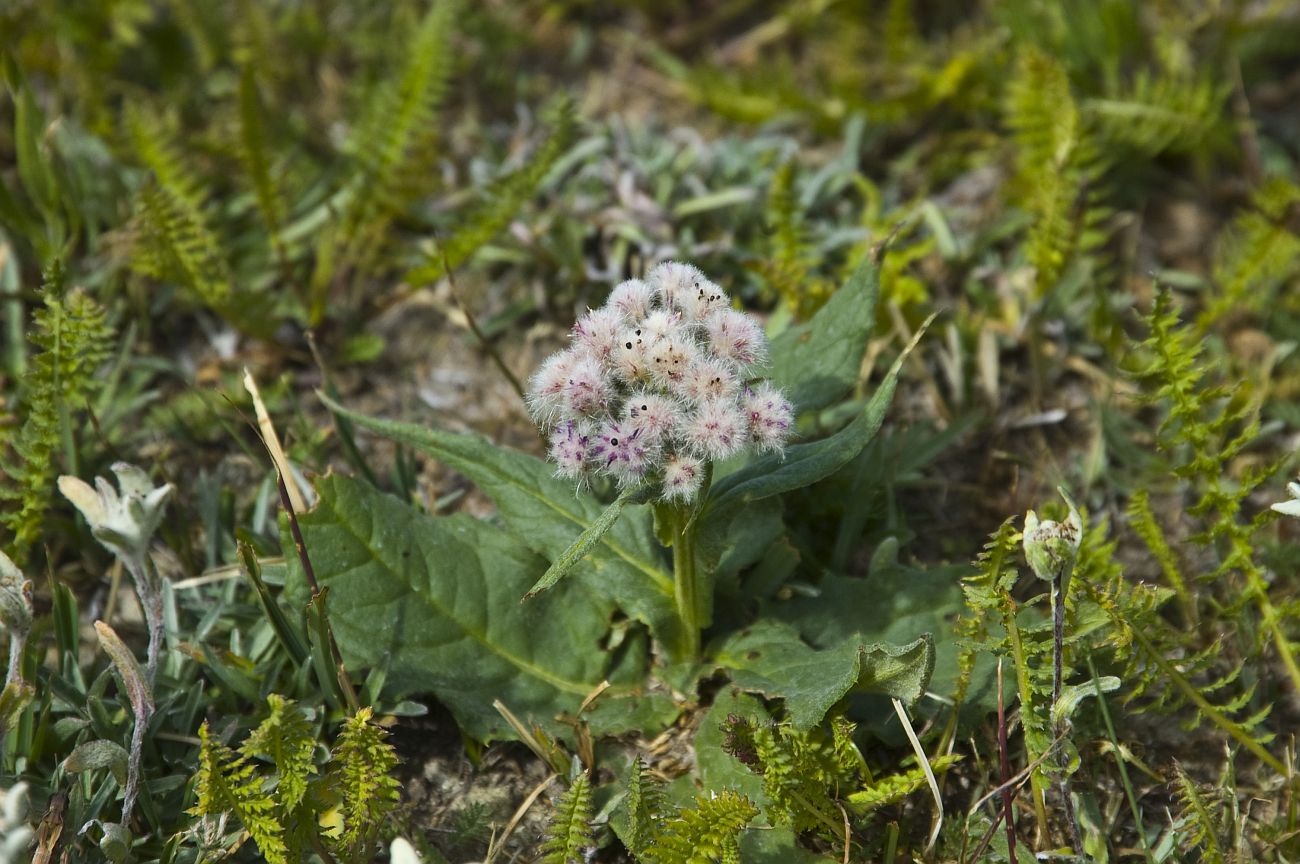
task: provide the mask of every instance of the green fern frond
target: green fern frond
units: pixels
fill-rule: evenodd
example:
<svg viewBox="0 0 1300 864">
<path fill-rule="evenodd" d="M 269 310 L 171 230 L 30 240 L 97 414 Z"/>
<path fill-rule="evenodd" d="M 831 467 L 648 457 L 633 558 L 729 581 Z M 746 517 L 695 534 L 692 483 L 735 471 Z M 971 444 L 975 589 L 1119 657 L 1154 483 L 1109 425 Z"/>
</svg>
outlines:
<svg viewBox="0 0 1300 864">
<path fill-rule="evenodd" d="M 301 803 L 307 792 L 308 782 L 315 771 L 313 756 L 315 745 L 314 730 L 304 714 L 293 702 L 275 694 L 267 696 L 271 713 L 248 737 L 240 747 L 240 752 L 247 757 L 259 757 L 269 759 L 275 766 L 278 776 L 276 787 L 279 794 L 279 803 L 287 811 L 292 811 Z"/>
<path fill-rule="evenodd" d="M 675 818 L 666 822 L 659 837 L 653 845 L 645 850 L 642 860 L 649 864 L 716 864 L 739 861 L 739 835 L 758 813 L 757 807 L 744 796 L 734 791 L 725 791 L 713 797 L 697 796 L 694 808 L 680 810 Z"/>
<path fill-rule="evenodd" d="M 766 216 L 771 232 L 771 243 L 769 256 L 755 264 L 755 268 L 782 303 L 801 319 L 809 317 L 823 305 L 834 289 L 829 280 L 812 278 L 816 254 L 802 219 L 795 187 L 795 161 L 787 160 L 778 168 L 773 177 L 767 201 Z"/>
<path fill-rule="evenodd" d="M 371 722 L 372 710 L 363 707 L 346 720 L 331 754 L 331 785 L 338 793 L 344 822 L 339 841 L 340 848 L 357 851 L 370 841 L 386 816 L 395 808 L 399 797 L 397 780 L 390 774 L 398 761 L 395 750 L 387 740 L 387 731 Z"/>
<path fill-rule="evenodd" d="M 353 203 L 355 217 L 362 217 L 373 206 L 395 210 L 400 209 L 409 194 L 402 191 L 402 184 L 412 172 L 411 160 L 419 140 L 434 128 L 439 108 L 447 92 L 453 67 L 452 40 L 460 10 L 459 0 L 435 0 L 412 34 L 402 54 L 402 67 L 399 75 L 381 85 L 373 98 L 366 116 L 358 126 L 348 146 L 361 168 L 360 193 Z"/>
<path fill-rule="evenodd" d="M 842 717 L 833 719 L 828 729 L 819 726 L 802 732 L 787 724 L 757 724 L 733 715 L 722 724 L 726 737 L 723 748 L 762 776 L 770 816 L 774 821 L 790 825 L 797 831 L 816 830 L 832 841 L 842 837 L 842 819 L 837 801 L 840 791 L 859 786 L 865 765 L 852 740 L 854 725 Z"/>
<path fill-rule="evenodd" d="M 1218 292 L 1203 311 L 1198 321 L 1198 331 L 1203 333 L 1216 321 L 1228 312 L 1242 309 L 1257 310 L 1265 308 L 1277 285 L 1300 265 L 1300 186 L 1281 176 L 1269 179 L 1255 192 L 1249 205 L 1232 221 L 1219 238 L 1213 276 Z"/>
<path fill-rule="evenodd" d="M 1045 297 L 1057 283 L 1073 255 L 1094 253 L 1109 234 L 1103 229 L 1110 212 L 1097 204 L 1095 186 L 1106 168 L 1072 94 L 1067 73 L 1057 60 L 1032 48 L 1022 53 L 1008 91 L 1004 117 L 1016 143 L 1018 172 L 1016 188 L 1032 220 L 1026 239 L 1026 257 L 1035 270 L 1037 297 Z"/>
<path fill-rule="evenodd" d="M 100 386 L 94 373 L 110 357 L 114 336 L 103 309 L 81 290 L 75 290 L 60 298 L 64 278 L 57 262 L 46 271 L 44 287 L 45 308 L 35 312 L 31 340 L 39 350 L 32 359 L 24 386 L 24 422 L 12 445 L 12 454 L 0 461 L 7 479 L 0 486 L 0 499 L 6 505 L 0 520 L 14 535 L 10 557 L 22 563 L 41 532 L 49 502 L 58 448 L 66 443 L 69 452 L 64 458 L 75 458 L 71 415 L 85 406 Z"/>
<path fill-rule="evenodd" d="M 436 241 L 424 264 L 407 275 L 406 280 L 414 285 L 435 281 L 444 275 L 446 267 L 456 267 L 468 260 L 479 249 L 505 228 L 517 216 L 529 199 L 536 195 L 540 185 L 560 158 L 571 146 L 576 136 L 578 125 L 575 107 L 571 99 L 562 98 L 548 114 L 549 134 L 523 166 L 489 184 L 480 201 L 466 212 L 451 236 Z"/>
<path fill-rule="evenodd" d="M 879 778 L 865 788 L 850 794 L 846 799 L 858 814 L 865 814 L 882 807 L 898 803 L 928 785 L 928 778 L 923 768 L 919 766 L 906 772 Z M 930 763 L 931 770 L 937 774 L 947 770 L 963 758 L 960 754 L 947 754 L 931 758 Z"/>
<path fill-rule="evenodd" d="M 200 746 L 199 765 L 195 784 L 197 804 L 187 812 L 196 816 L 215 816 L 230 812 L 242 823 L 257 845 L 259 851 L 268 864 L 288 864 L 288 850 L 282 838 L 284 830 L 276 815 L 277 808 L 271 794 L 265 790 L 262 778 L 255 773 L 255 766 L 247 757 L 238 755 L 229 748 L 211 738 L 206 721 L 199 729 Z"/>
<path fill-rule="evenodd" d="M 280 237 L 280 227 L 284 218 L 284 206 L 279 189 L 271 177 L 271 160 L 255 72 L 253 65 L 246 65 L 241 73 L 239 89 L 239 157 L 246 171 L 260 212 L 268 232 L 272 248 L 283 255 Z"/>
<path fill-rule="evenodd" d="M 1176 822 L 1187 835 L 1181 846 L 1183 851 L 1190 854 L 1193 850 L 1200 849 L 1200 860 L 1208 864 L 1223 864 L 1226 860 L 1218 839 L 1226 827 L 1223 823 L 1223 814 L 1227 813 L 1224 788 L 1218 787 L 1202 787 L 1191 778 L 1179 763 L 1175 762 L 1175 793 L 1181 807 Z"/>
<path fill-rule="evenodd" d="M 959 638 L 958 675 L 954 689 L 954 700 L 957 705 L 964 703 L 979 652 L 987 649 L 990 625 L 998 613 L 1001 596 L 1008 592 L 1019 575 L 1013 563 L 1019 544 L 1021 535 L 1014 523 L 1016 517 L 1010 517 L 994 532 L 975 561 L 976 573 L 964 578 L 962 584 L 965 608 L 955 627 Z M 949 723 L 956 723 L 956 712 Z"/>
<path fill-rule="evenodd" d="M 1223 105 L 1230 88 L 1207 77 L 1195 77 L 1185 74 L 1155 74 L 1141 69 L 1135 76 L 1130 88 L 1116 94 L 1113 98 L 1088 100 L 1083 106 L 1107 142 L 1129 149 L 1149 158 L 1165 152 L 1187 153 L 1199 148 L 1224 121 Z"/>
<path fill-rule="evenodd" d="M 661 784 L 649 771 L 643 760 L 638 756 L 630 767 L 627 782 L 627 793 L 623 804 L 627 817 L 627 831 L 624 841 L 632 855 L 639 855 L 653 843 L 659 832 L 667 805 Z"/>
<path fill-rule="evenodd" d="M 1130 528 L 1138 535 L 1159 565 L 1166 579 L 1178 597 L 1189 623 L 1197 620 L 1195 602 L 1191 594 L 1177 557 L 1165 538 L 1165 534 L 1150 507 L 1149 495 L 1145 489 L 1138 489 L 1133 495 L 1126 509 Z"/>
<path fill-rule="evenodd" d="M 573 782 L 555 805 L 547 832 L 548 838 L 541 848 L 542 853 L 541 864 L 582 864 L 586 850 L 594 844 L 591 829 L 591 790 L 589 774 L 583 771 Z"/>
<path fill-rule="evenodd" d="M 168 122 L 133 106 L 125 112 L 126 133 L 135 156 L 151 174 L 137 194 L 135 247 L 129 260 L 133 269 L 151 278 L 175 281 L 208 306 L 220 308 L 228 302 L 231 288 L 228 264 L 223 255 L 221 243 L 205 214 L 205 183 L 187 162 Z"/>
</svg>

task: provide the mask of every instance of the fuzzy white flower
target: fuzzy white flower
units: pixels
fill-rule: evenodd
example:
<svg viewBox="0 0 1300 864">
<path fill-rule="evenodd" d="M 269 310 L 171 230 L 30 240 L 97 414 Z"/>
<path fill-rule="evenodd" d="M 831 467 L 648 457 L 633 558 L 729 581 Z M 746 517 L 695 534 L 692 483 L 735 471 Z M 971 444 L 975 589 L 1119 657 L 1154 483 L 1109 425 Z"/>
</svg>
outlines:
<svg viewBox="0 0 1300 864">
<path fill-rule="evenodd" d="M 584 484 L 593 473 L 609 476 L 623 488 L 655 483 L 663 500 L 684 504 L 696 498 L 706 479 L 710 463 L 751 448 L 781 452 L 793 426 L 793 408 L 777 388 L 752 378 L 766 358 L 767 344 L 761 326 L 747 314 L 731 309 L 725 292 L 692 265 L 670 262 L 653 267 L 645 281 L 629 280 L 616 286 L 604 307 L 587 312 L 573 327 L 571 347 L 549 358 L 530 379 L 529 411 L 546 434 L 557 476 Z"/>
<path fill-rule="evenodd" d="M 1300 482 L 1292 482 L 1287 485 L 1287 492 L 1292 496 L 1290 500 L 1272 504 L 1271 509 L 1288 516 L 1300 518 Z"/>
<path fill-rule="evenodd" d="M 170 483 L 154 488 L 143 469 L 119 461 L 111 467 L 118 479 L 120 494 L 102 477 L 95 477 L 95 487 L 76 477 L 65 475 L 58 478 L 58 487 L 63 495 L 77 507 L 89 524 L 93 535 L 103 545 L 124 558 L 139 558 L 147 552 L 148 544 L 161 521 L 166 502 L 174 490 Z"/>
<path fill-rule="evenodd" d="M 609 297 L 606 308 L 612 308 L 620 315 L 626 324 L 635 324 L 650 315 L 656 291 L 646 282 L 634 279 L 621 283 L 614 288 Z"/>
</svg>

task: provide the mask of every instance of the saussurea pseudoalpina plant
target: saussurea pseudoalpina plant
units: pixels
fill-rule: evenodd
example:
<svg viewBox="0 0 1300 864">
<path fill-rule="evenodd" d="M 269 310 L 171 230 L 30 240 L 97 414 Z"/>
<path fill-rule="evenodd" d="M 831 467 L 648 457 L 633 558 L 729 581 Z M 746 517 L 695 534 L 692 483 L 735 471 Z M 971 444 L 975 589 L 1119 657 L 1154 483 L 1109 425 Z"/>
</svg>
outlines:
<svg viewBox="0 0 1300 864">
<path fill-rule="evenodd" d="M 779 389 L 758 377 L 769 351 L 766 336 L 756 319 L 731 307 L 726 293 L 692 265 L 668 261 L 653 268 L 644 280 L 627 280 L 614 288 L 604 307 L 589 311 L 573 325 L 572 346 L 548 358 L 532 377 L 527 401 L 532 415 L 549 438 L 549 454 L 558 475 L 583 487 L 596 475 L 611 478 L 620 488 L 619 503 L 638 498 L 654 501 L 660 534 L 673 551 L 676 607 L 689 658 L 699 654 L 699 631 L 695 546 L 696 514 L 711 481 L 713 463 L 751 450 L 782 452 L 795 419 L 792 404 Z M 562 576 L 564 561 L 557 562 L 529 593 L 529 597 Z M 617 519 L 618 506 L 606 514 Z"/>
</svg>

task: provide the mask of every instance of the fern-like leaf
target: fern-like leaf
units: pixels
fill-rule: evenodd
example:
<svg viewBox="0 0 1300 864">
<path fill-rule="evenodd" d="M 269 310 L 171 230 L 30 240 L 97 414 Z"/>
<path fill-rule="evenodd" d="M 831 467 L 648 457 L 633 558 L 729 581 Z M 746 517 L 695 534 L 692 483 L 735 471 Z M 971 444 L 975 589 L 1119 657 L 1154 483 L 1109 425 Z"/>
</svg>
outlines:
<svg viewBox="0 0 1300 864">
<path fill-rule="evenodd" d="M 1202 313 L 1198 321 L 1199 332 L 1204 332 L 1214 322 L 1230 311 L 1245 309 L 1264 309 L 1278 284 L 1300 264 L 1300 186 L 1283 177 L 1274 177 L 1265 182 L 1254 194 L 1250 203 L 1230 224 L 1219 240 L 1213 275 L 1218 292 Z"/>
<path fill-rule="evenodd" d="M 259 211 L 267 229 L 272 247 L 278 254 L 284 255 L 280 236 L 280 229 L 284 216 L 284 207 L 279 190 L 271 176 L 271 160 L 257 83 L 253 65 L 248 65 L 242 70 L 239 89 L 239 154 L 254 192 Z"/>
<path fill-rule="evenodd" d="M 31 340 L 41 350 L 33 357 L 24 386 L 24 423 L 12 444 L 12 454 L 0 462 L 7 479 L 0 484 L 0 500 L 6 504 L 0 520 L 14 534 L 10 557 L 19 562 L 24 561 L 33 543 L 39 538 L 49 504 L 58 447 L 64 442 L 73 443 L 72 413 L 83 408 L 100 386 L 93 374 L 110 356 L 114 336 L 103 309 L 81 290 L 75 290 L 60 298 L 64 278 L 58 263 L 47 269 L 44 286 L 45 309 L 37 310 Z"/>
<path fill-rule="evenodd" d="M 331 784 L 340 795 L 340 807 L 344 822 L 338 845 L 350 854 L 362 851 L 374 836 L 385 817 L 395 808 L 398 800 L 398 783 L 391 773 L 398 761 L 395 750 L 387 740 L 387 731 L 371 722 L 372 710 L 363 707 L 346 721 L 331 755 Z"/>
<path fill-rule="evenodd" d="M 540 864 L 583 864 L 585 851 L 594 844 L 590 825 L 592 817 L 591 806 L 591 789 L 589 775 L 585 772 L 577 777 L 556 804 L 547 831 L 548 838 L 542 846 Z"/>
<path fill-rule="evenodd" d="M 676 817 L 665 824 L 659 837 L 641 858 L 648 864 L 720 864 L 739 861 L 739 835 L 758 813 L 757 807 L 744 796 L 734 791 L 725 791 L 713 797 L 697 796 L 694 808 L 679 811 Z"/>
<path fill-rule="evenodd" d="M 465 262 L 480 248 L 509 225 L 530 198 L 534 197 L 543 181 L 559 159 L 572 145 L 578 126 L 573 101 L 563 97 L 548 114 L 549 134 L 525 164 L 489 185 L 480 201 L 466 212 L 451 236 L 435 243 L 424 264 L 407 275 L 407 281 L 413 284 L 432 282 L 443 276 L 447 267 L 455 267 Z"/>
<path fill-rule="evenodd" d="M 879 778 L 865 788 L 847 795 L 847 801 L 858 814 L 865 814 L 882 807 L 898 803 L 916 792 L 925 788 L 928 782 L 927 775 L 921 766 L 908 771 Z M 962 758 L 959 754 L 946 754 L 929 759 L 931 770 L 937 774 L 948 769 Z"/>
<path fill-rule="evenodd" d="M 248 737 L 239 749 L 246 757 L 259 757 L 269 759 L 275 766 L 278 776 L 276 787 L 279 794 L 279 803 L 287 811 L 293 811 L 302 801 L 307 792 L 308 782 L 315 771 L 313 760 L 315 745 L 314 730 L 304 714 L 292 701 L 271 693 L 267 699 L 272 712 Z"/>
<path fill-rule="evenodd" d="M 627 783 L 627 793 L 623 804 L 627 817 L 627 831 L 623 841 L 633 855 L 639 855 L 654 843 L 660 829 L 666 808 L 666 803 L 661 784 L 652 776 L 643 760 L 638 756 L 630 766 Z"/>
<path fill-rule="evenodd" d="M 228 747 L 211 738 L 206 721 L 199 730 L 200 748 L 196 787 L 197 804 L 187 812 L 196 816 L 213 816 L 230 813 L 237 817 L 252 837 L 264 859 L 270 864 L 288 864 L 288 851 L 282 837 L 284 830 L 276 815 L 276 806 L 271 794 L 265 791 L 262 778 L 255 773 L 255 766 L 248 758 L 237 754 Z"/>
</svg>

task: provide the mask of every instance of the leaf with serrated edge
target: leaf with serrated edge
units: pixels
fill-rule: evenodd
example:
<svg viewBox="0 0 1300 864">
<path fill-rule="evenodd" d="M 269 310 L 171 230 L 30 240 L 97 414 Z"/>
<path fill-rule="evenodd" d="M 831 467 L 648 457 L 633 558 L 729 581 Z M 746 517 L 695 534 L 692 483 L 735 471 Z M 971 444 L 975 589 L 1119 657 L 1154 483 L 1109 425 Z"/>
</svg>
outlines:
<svg viewBox="0 0 1300 864">
<path fill-rule="evenodd" d="M 348 667 L 375 666 L 390 654 L 388 685 L 397 695 L 431 691 L 451 710 L 466 733 L 483 741 L 513 736 L 491 703 L 498 698 L 520 717 L 557 733 L 556 714 L 576 711 L 583 699 L 607 675 L 608 655 L 601 648 L 612 606 L 578 584 L 568 583 L 525 605 L 518 602 L 545 564 L 507 531 L 464 514 L 436 518 L 358 481 L 329 475 L 318 482 L 319 504 L 299 518 L 303 539 L 321 584 L 330 590 L 331 625 Z M 289 590 L 299 597 L 307 593 L 300 565 L 291 555 L 288 570 Z"/>
<path fill-rule="evenodd" d="M 352 412 L 322 394 L 320 398 L 332 411 L 357 425 L 422 451 L 469 478 L 494 501 L 505 524 L 527 545 L 552 563 L 561 557 L 577 537 L 598 519 L 604 507 L 590 495 L 575 493 L 571 483 L 553 477 L 554 467 L 528 454 L 497 446 L 483 437 L 374 418 Z M 663 645 L 678 644 L 673 582 L 654 534 L 648 506 L 628 504 L 621 517 L 574 569 L 573 576 L 589 589 L 615 602 L 631 617 L 648 625 Z"/>
<path fill-rule="evenodd" d="M 925 690 L 934 666 L 934 647 L 929 633 L 906 645 L 883 643 L 866 644 L 853 637 L 825 650 L 815 650 L 801 641 L 794 627 L 765 619 L 729 637 L 713 655 L 717 666 L 727 669 L 737 687 L 784 699 L 790 721 L 798 729 L 808 729 L 820 722 L 833 705 L 850 692 L 875 692 L 913 703 Z"/>
</svg>

